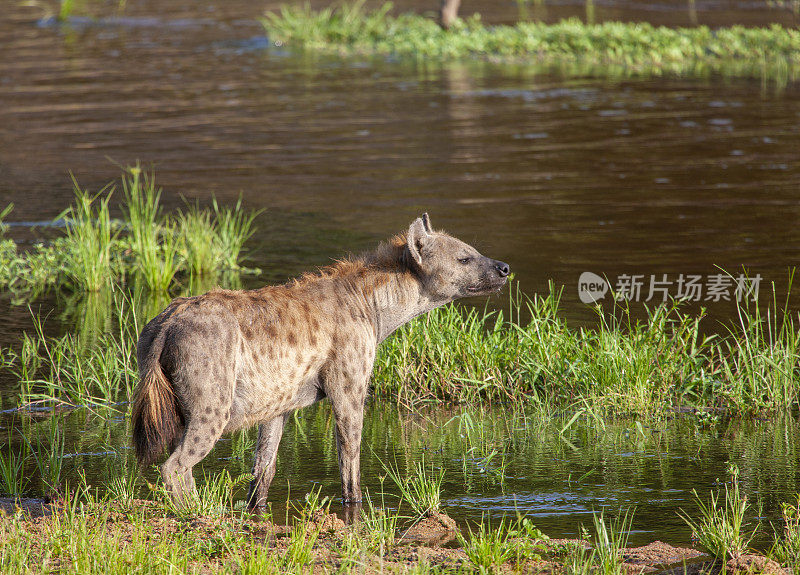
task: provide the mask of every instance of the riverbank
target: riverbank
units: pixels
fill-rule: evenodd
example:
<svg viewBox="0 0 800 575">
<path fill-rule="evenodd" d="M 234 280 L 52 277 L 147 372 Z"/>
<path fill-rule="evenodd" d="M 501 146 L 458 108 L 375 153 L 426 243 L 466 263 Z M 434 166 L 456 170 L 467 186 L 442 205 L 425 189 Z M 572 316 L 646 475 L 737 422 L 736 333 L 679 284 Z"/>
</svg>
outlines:
<svg viewBox="0 0 800 575">
<path fill-rule="evenodd" d="M 693 74 L 712 72 L 738 76 L 784 76 L 793 72 L 800 61 L 800 31 L 775 25 L 767 28 L 726 27 L 713 29 L 703 26 L 691 28 L 670 28 L 642 23 L 609 22 L 600 24 L 586 24 L 576 19 L 564 20 L 558 23 L 520 22 L 512 26 L 486 26 L 477 15 L 458 21 L 446 31 L 431 19 L 414 13 L 390 14 L 390 3 L 370 12 L 357 3 L 314 11 L 308 6 L 284 5 L 280 11 L 267 13 L 262 22 L 269 39 L 279 45 L 347 54 L 382 54 L 415 58 L 427 62 L 467 57 L 535 62 L 563 68 L 601 69 L 631 74 Z"/>
<path fill-rule="evenodd" d="M 209 514 L 175 513 L 154 501 L 132 499 L 128 501 L 102 500 L 85 493 L 49 504 L 20 501 L 27 511 L 5 505 L 0 513 L 0 565 L 6 574 L 59 572 L 67 574 L 114 573 L 211 573 L 412 573 L 416 574 L 517 573 L 597 573 L 610 574 L 670 572 L 676 568 L 689 574 L 713 572 L 722 569 L 729 573 L 791 573 L 790 569 L 760 554 L 742 553 L 727 561 L 719 561 L 692 547 L 674 547 L 658 541 L 639 547 L 627 547 L 625 534 L 600 515 L 586 539 L 552 540 L 523 518 L 504 522 L 497 531 L 471 526 L 448 527 L 455 524 L 445 515 L 428 518 L 414 525 L 393 529 L 399 519 L 396 510 L 366 507 L 359 518 L 347 524 L 329 510 L 329 502 L 310 498 L 285 526 L 268 516 L 256 517 L 242 511 L 222 510 Z"/>
</svg>

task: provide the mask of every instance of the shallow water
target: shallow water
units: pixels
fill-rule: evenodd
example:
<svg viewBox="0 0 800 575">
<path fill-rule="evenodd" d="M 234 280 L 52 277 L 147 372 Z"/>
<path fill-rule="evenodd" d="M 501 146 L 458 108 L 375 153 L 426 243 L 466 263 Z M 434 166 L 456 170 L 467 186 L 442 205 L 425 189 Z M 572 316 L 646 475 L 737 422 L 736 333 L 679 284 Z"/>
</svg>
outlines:
<svg viewBox="0 0 800 575">
<path fill-rule="evenodd" d="M 579 274 L 710 274 L 746 267 L 785 294 L 788 267 L 796 264 L 800 239 L 800 85 L 792 76 L 778 81 L 703 75 L 691 78 L 640 78 L 518 64 L 409 62 L 383 58 L 337 58 L 273 47 L 254 19 L 275 3 L 129 0 L 121 18 L 98 12 L 99 21 L 77 17 L 67 26 L 54 25 L 41 8 L 12 1 L 0 20 L 0 206 L 15 202 L 10 235 L 25 242 L 44 232 L 27 224 L 54 218 L 71 201 L 70 170 L 85 188 L 98 189 L 118 175 L 116 163 L 153 162 L 169 208 L 183 206 L 181 197 L 233 201 L 241 192 L 248 207 L 265 208 L 249 257 L 265 273 L 251 283 L 279 281 L 349 252 L 369 248 L 427 209 L 434 223 L 473 243 L 490 256 L 510 262 L 525 292 L 543 291 L 549 280 L 564 286 L 564 314 L 577 323 L 591 322 L 592 312 L 577 299 Z M 567 419 L 533 429 L 500 410 L 475 419 L 501 428 L 489 443 L 507 452 L 504 482 L 481 461 L 488 453 L 460 435 L 450 412 L 406 417 L 385 406 L 372 406 L 365 433 L 365 484 L 377 495 L 382 461 L 425 458 L 446 468 L 445 505 L 455 518 L 475 520 L 519 508 L 552 536 L 574 536 L 592 509 L 637 507 L 633 540 L 687 544 L 688 532 L 674 512 L 681 507 L 692 511 L 691 488 L 704 494 L 727 477 L 727 460 L 737 463 L 750 501 L 763 500 L 765 517 L 776 519 L 780 502 L 797 492 L 796 420 L 737 422 L 698 427 L 690 417 L 639 433 L 630 421 L 611 425 L 603 432 L 580 420 L 561 437 L 557 432 Z M 292 499 L 319 482 L 325 495 L 337 495 L 338 477 L 327 406 L 305 412 L 287 430 L 272 496 L 278 514 L 291 486 Z M 119 459 L 107 453 L 128 444 L 123 418 L 96 419 L 81 411 L 69 416 L 66 467 L 72 477 L 82 467 L 97 484 Z M 697 2 L 697 20 L 711 25 L 793 23 L 791 12 L 766 9 L 762 2 Z M 692 23 L 684 1 L 595 3 L 595 17 L 683 25 Z M 0 346 L 17 345 L 22 331 L 31 327 L 31 312 L 0 300 Z M 51 315 L 45 327 L 55 333 L 75 329 L 73 303 L 52 295 L 33 308 Z M 466 3 L 492 23 L 512 22 L 520 16 L 516 3 Z M 539 17 L 587 16 L 583 2 L 547 2 Z M 207 465 L 247 470 L 250 461 L 226 461 L 231 443 L 222 442 Z M 710 302 L 711 322 L 731 320 L 732 304 Z M 13 381 L 0 377 L 4 409 L 13 404 Z M 396 2 L 398 9 L 427 10 L 435 2 Z M 5 437 L 12 417 L 4 414 L 0 434 Z"/>
<path fill-rule="evenodd" d="M 681 509 L 696 517 L 697 504 L 692 495 L 693 488 L 704 499 L 730 481 L 729 462 L 738 466 L 741 489 L 754 507 L 749 515 L 749 528 L 761 526 L 756 545 L 764 548 L 780 518 L 780 501 L 793 501 L 800 488 L 798 425 L 796 416 L 769 420 L 702 422 L 692 415 L 640 427 L 630 420 L 600 424 L 582 417 L 561 433 L 570 418 L 566 415 L 512 414 L 501 408 L 489 410 L 456 409 L 407 414 L 387 404 L 372 404 L 367 410 L 362 451 L 363 485 L 376 502 L 397 507 L 399 490 L 386 475 L 387 464 L 405 474 L 409 465 L 423 460 L 432 474 L 444 470 L 442 504 L 461 526 L 486 519 L 497 523 L 504 514 L 524 513 L 550 537 L 578 537 L 582 526 L 592 529 L 591 512 L 603 510 L 609 518 L 634 509 L 630 543 L 637 546 L 658 539 L 674 545 L 689 545 L 691 533 L 676 513 Z M 301 505 L 305 494 L 316 487 L 333 500 L 332 510 L 340 512 L 338 468 L 330 405 L 323 403 L 298 413 L 287 425 L 279 453 L 278 470 L 269 495 L 275 520 L 284 521 L 288 502 Z M 72 486 L 77 482 L 79 469 L 85 471 L 90 484 L 101 488 L 130 460 L 125 423 L 120 417 L 94 417 L 78 411 L 66 418 L 65 475 Z M 226 468 L 234 477 L 250 470 L 252 451 L 235 447 L 243 439 L 236 435 L 222 440 L 195 471 L 197 480 Z M 0 420 L 0 433 L 6 435 L 10 426 L 23 427 L 22 420 L 6 413 Z M 48 421 L 23 424 L 31 439 L 47 430 Z M 44 491 L 32 473 L 31 494 Z M 152 482 L 156 476 L 149 470 L 144 476 Z M 407 506 L 400 506 L 402 513 L 411 514 Z"/>
</svg>

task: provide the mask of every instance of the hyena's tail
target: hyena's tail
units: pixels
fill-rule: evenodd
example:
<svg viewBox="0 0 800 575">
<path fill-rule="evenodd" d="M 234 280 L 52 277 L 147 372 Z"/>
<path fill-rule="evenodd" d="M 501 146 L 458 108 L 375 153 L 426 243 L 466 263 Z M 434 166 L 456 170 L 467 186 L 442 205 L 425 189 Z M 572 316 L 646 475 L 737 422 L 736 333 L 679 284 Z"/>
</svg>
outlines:
<svg viewBox="0 0 800 575">
<path fill-rule="evenodd" d="M 141 465 L 148 465 L 155 462 L 168 446 L 171 450 L 183 430 L 184 422 L 183 414 L 171 383 L 162 370 L 160 358 L 164 343 L 166 330 L 162 328 L 152 342 L 143 363 L 140 356 L 140 381 L 133 394 L 131 418 L 133 426 L 133 444 L 137 459 Z"/>
</svg>

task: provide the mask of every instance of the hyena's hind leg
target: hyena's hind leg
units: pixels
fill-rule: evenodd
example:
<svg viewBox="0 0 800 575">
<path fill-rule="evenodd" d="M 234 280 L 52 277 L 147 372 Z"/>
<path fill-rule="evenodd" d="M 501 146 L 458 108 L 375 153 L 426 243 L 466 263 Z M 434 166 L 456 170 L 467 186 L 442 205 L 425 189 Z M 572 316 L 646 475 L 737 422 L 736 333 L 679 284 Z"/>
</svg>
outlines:
<svg viewBox="0 0 800 575">
<path fill-rule="evenodd" d="M 249 509 L 254 510 L 265 509 L 268 490 L 276 471 L 276 464 L 278 449 L 285 425 L 290 414 L 284 414 L 264 423 L 259 426 L 257 443 L 253 467 L 253 477 L 247 499 Z"/>
<path fill-rule="evenodd" d="M 215 406 L 207 405 L 197 405 L 188 422 L 182 438 L 175 450 L 161 467 L 162 478 L 176 505 L 184 507 L 195 492 L 195 483 L 192 473 L 192 468 L 208 454 L 222 434 L 229 419 L 229 404 L 221 407 L 219 403 Z"/>
</svg>

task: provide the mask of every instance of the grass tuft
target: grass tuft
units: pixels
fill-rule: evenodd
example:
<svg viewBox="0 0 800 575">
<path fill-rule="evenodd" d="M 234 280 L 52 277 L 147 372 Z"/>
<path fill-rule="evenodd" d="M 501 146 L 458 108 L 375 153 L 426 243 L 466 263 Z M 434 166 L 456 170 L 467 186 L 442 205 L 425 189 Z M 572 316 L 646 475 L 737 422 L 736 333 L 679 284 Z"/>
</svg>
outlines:
<svg viewBox="0 0 800 575">
<path fill-rule="evenodd" d="M 469 560 L 477 569 L 481 575 L 487 575 L 499 572 L 502 565 L 514 556 L 517 543 L 513 540 L 517 533 L 513 528 L 512 523 L 503 518 L 497 528 L 491 528 L 482 522 L 475 532 L 468 526 L 468 538 L 458 532 L 457 538 Z"/>
<path fill-rule="evenodd" d="M 218 251 L 226 266 L 231 269 L 238 269 L 238 265 L 245 243 L 255 232 L 253 225 L 255 219 L 263 210 L 245 212 L 242 207 L 242 200 L 241 195 L 233 207 L 223 207 L 219 205 L 216 198 L 212 198 L 212 206 L 214 211 L 217 234 Z"/>
<path fill-rule="evenodd" d="M 75 193 L 75 204 L 63 212 L 59 218 L 64 220 L 66 228 L 66 248 L 68 255 L 66 260 L 65 271 L 73 286 L 86 291 L 97 291 L 109 285 L 112 275 L 112 249 L 117 232 L 112 230 L 112 224 L 109 209 L 110 192 L 102 198 L 108 188 L 103 189 L 93 196 L 81 188 L 73 177 Z"/>
<path fill-rule="evenodd" d="M 11 450 L 6 453 L 0 452 L 0 489 L 4 493 L 13 497 L 18 497 L 22 495 L 27 487 L 29 482 L 25 472 L 25 465 L 28 458 L 25 454 Z"/>
<path fill-rule="evenodd" d="M 178 251 L 178 244 L 175 224 L 167 221 L 162 217 L 160 204 L 161 190 L 156 188 L 154 173 L 147 174 L 138 164 L 125 170 L 122 179 L 125 201 L 123 208 L 129 233 L 129 241 L 136 269 L 143 279 L 148 289 L 157 292 L 166 292 L 172 284 L 182 264 Z"/>
<path fill-rule="evenodd" d="M 32 300 L 52 288 L 68 288 L 77 293 L 98 292 L 113 285 L 124 285 L 138 280 L 152 293 L 163 294 L 183 283 L 194 289 L 214 285 L 219 274 L 226 273 L 225 281 L 236 285 L 240 273 L 258 273 L 240 265 L 245 243 L 254 233 L 254 221 L 260 212 L 243 210 L 241 197 L 233 207 L 221 206 L 214 197 L 211 208 L 201 208 L 196 204 L 178 215 L 164 215 L 160 206 L 162 190 L 156 186 L 154 173 L 145 171 L 138 164 L 124 169 L 121 178 L 123 192 L 122 221 L 112 219 L 110 213 L 113 188 L 111 183 L 94 195 L 82 189 L 74 179 L 75 201 L 56 220 L 56 224 L 64 223 L 64 234 L 48 241 L 35 244 L 32 249 L 21 251 L 13 240 L 4 237 L 6 226 L 3 221 L 12 210 L 11 204 L 0 211 L 0 288 L 10 292 L 16 304 Z"/>
<path fill-rule="evenodd" d="M 746 532 L 744 526 L 746 513 L 749 508 L 749 504 L 746 497 L 740 494 L 738 482 L 734 479 L 732 488 L 725 484 L 725 495 L 724 502 L 720 502 L 720 494 L 712 492 L 708 502 L 702 501 L 694 490 L 693 493 L 699 507 L 700 519 L 692 519 L 685 511 L 681 511 L 679 515 L 691 529 L 700 544 L 713 556 L 720 561 L 725 562 L 730 559 L 734 559 L 746 552 L 755 532 Z"/>
<path fill-rule="evenodd" d="M 776 535 L 776 541 L 772 548 L 770 555 L 785 566 L 790 568 L 794 574 L 800 572 L 800 494 L 794 503 L 782 503 L 782 513 L 784 526 L 783 533 L 779 536 Z"/>
<path fill-rule="evenodd" d="M 444 477 L 444 467 L 437 472 L 430 466 L 426 467 L 424 454 L 419 462 L 414 462 L 409 473 L 402 477 L 398 467 L 381 463 L 384 470 L 400 492 L 400 499 L 411 507 L 416 516 L 415 520 L 438 514 L 441 509 L 441 488 Z"/>
</svg>

